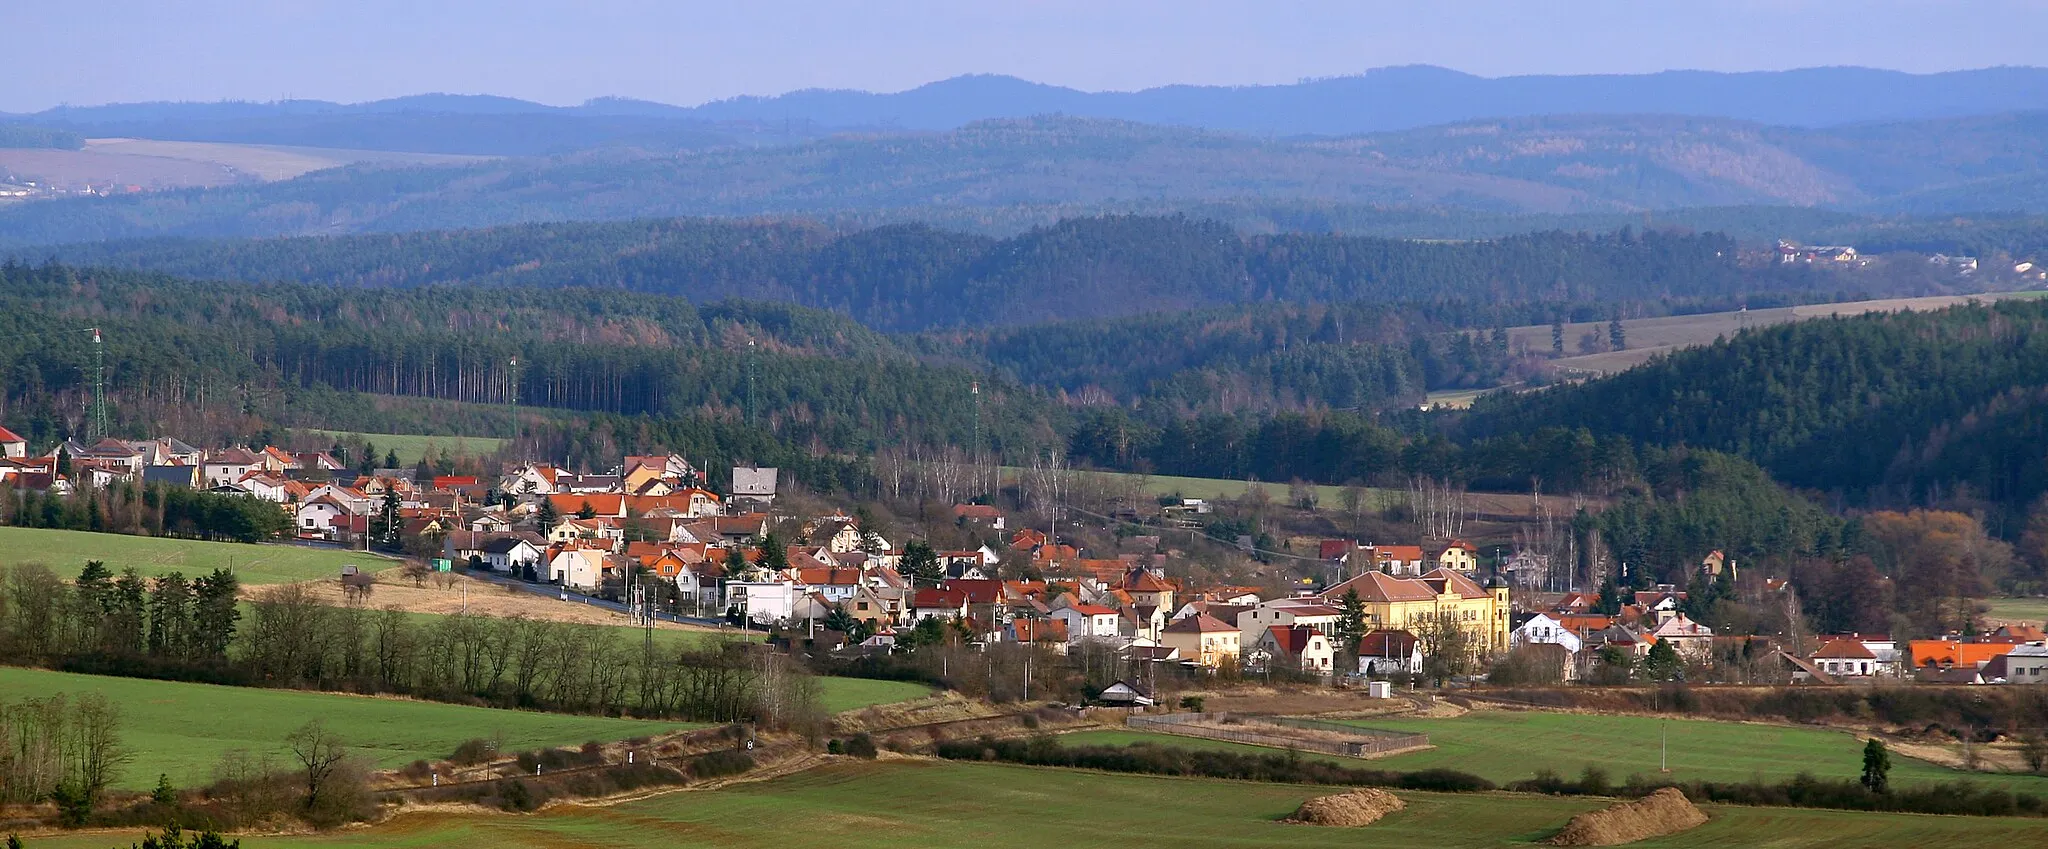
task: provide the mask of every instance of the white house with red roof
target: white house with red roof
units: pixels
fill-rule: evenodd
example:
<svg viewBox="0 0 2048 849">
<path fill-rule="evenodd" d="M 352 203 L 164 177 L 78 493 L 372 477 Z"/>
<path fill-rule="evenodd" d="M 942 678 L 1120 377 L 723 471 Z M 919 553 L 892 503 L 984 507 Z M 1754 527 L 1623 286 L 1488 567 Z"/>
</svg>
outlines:
<svg viewBox="0 0 2048 849">
<path fill-rule="evenodd" d="M 1338 607 L 1315 599 L 1285 598 L 1260 603 L 1248 610 L 1238 612 L 1234 620 L 1241 631 L 1244 645 L 1254 645 L 1262 638 L 1266 630 L 1276 627 L 1304 626 L 1321 629 L 1326 633 L 1334 628 L 1343 613 Z"/>
<path fill-rule="evenodd" d="M 1859 640 L 1844 637 L 1832 639 L 1815 651 L 1811 658 L 1813 665 L 1832 677 L 1870 677 L 1879 674 L 1880 664 L 1876 655 Z"/>
<path fill-rule="evenodd" d="M 1064 624 L 1070 641 L 1077 642 L 1090 639 L 1105 640 L 1116 640 L 1119 636 L 1120 615 L 1117 610 L 1103 605 L 1082 603 L 1070 595 L 1062 594 L 1051 603 L 1050 617 Z"/>
<path fill-rule="evenodd" d="M 26 439 L 4 427 L 0 427 L 0 458 L 19 460 L 27 458 L 27 443 Z"/>
<path fill-rule="evenodd" d="M 1247 652 L 1248 657 L 1260 658 L 1269 668 L 1276 667 L 1327 676 L 1334 673 L 1334 645 L 1324 632 L 1315 627 L 1302 625 L 1290 625 L 1267 628 Z"/>
</svg>

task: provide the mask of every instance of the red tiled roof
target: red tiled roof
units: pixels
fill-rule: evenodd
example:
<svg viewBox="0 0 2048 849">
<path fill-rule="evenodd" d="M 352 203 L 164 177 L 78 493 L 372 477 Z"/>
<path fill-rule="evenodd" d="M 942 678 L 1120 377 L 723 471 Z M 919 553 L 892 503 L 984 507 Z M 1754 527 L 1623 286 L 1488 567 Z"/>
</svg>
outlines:
<svg viewBox="0 0 2048 849">
<path fill-rule="evenodd" d="M 1873 660 L 1877 657 L 1865 647 L 1859 640 L 1845 638 L 1831 640 L 1812 655 L 1816 659 L 1866 659 Z"/>
<path fill-rule="evenodd" d="M 1240 630 L 1234 625 L 1227 624 L 1205 613 L 1201 613 L 1177 620 L 1165 627 L 1164 633 L 1195 633 L 1234 632 Z"/>
<path fill-rule="evenodd" d="M 940 589 L 918 589 L 913 596 L 912 607 L 924 609 L 957 609 L 967 605 L 966 595 L 958 590 Z"/>
<path fill-rule="evenodd" d="M 15 442 L 27 442 L 24 438 L 4 427 L 0 427 L 0 443 Z"/>
<path fill-rule="evenodd" d="M 953 515 L 957 518 L 962 518 L 982 520 L 995 520 L 1003 517 L 1002 512 L 992 505 L 970 504 L 958 504 L 953 507 Z"/>
<path fill-rule="evenodd" d="M 1399 578 L 1376 571 L 1369 571 L 1330 588 L 1322 594 L 1323 599 L 1330 601 L 1343 598 L 1349 591 L 1356 590 L 1361 600 L 1379 603 L 1431 600 L 1436 598 L 1437 592 L 1423 581 L 1410 578 Z"/>
<path fill-rule="evenodd" d="M 1388 545 L 1384 546 L 1376 546 L 1375 550 L 1381 560 L 1387 560 L 1403 562 L 1412 562 L 1424 559 L 1422 548 L 1418 545 Z"/>
<path fill-rule="evenodd" d="M 1002 581 L 995 579 L 956 579 L 945 582 L 944 589 L 961 592 L 969 604 L 993 604 L 1002 597 Z"/>
<path fill-rule="evenodd" d="M 1309 645 L 1311 638 L 1320 634 L 1319 630 L 1309 626 L 1294 625 L 1270 628 L 1267 632 L 1278 649 L 1285 654 L 1297 656 L 1303 653 Z"/>
<path fill-rule="evenodd" d="M 1120 588 L 1132 592 L 1172 592 L 1173 587 L 1153 574 L 1147 569 L 1137 568 L 1126 574 Z"/>
<path fill-rule="evenodd" d="M 1069 604 L 1069 609 L 1086 616 L 1114 615 L 1119 611 L 1105 606 L 1089 604 Z"/>
<path fill-rule="evenodd" d="M 1413 634 L 1404 630 L 1394 629 L 1383 629 L 1370 632 L 1361 639 L 1357 653 L 1362 657 L 1405 658 L 1410 655 L 1417 641 Z"/>
<path fill-rule="evenodd" d="M 1336 560 L 1345 556 L 1356 546 L 1349 540 L 1322 540 L 1319 544 L 1319 559 L 1326 560 Z"/>
<path fill-rule="evenodd" d="M 1444 587 L 1444 591 L 1454 593 L 1468 599 L 1487 598 L 1488 592 L 1469 578 L 1454 570 L 1439 568 L 1424 575 L 1422 579 L 1433 587 L 1440 586 Z"/>
</svg>

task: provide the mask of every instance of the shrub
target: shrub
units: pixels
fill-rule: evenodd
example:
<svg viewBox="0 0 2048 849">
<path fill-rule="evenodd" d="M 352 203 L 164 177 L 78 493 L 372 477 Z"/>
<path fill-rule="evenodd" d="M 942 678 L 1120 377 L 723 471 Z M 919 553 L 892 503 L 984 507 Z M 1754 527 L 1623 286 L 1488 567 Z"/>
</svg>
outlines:
<svg viewBox="0 0 2048 849">
<path fill-rule="evenodd" d="M 479 738 L 462 742 L 447 759 L 451 763 L 461 766 L 469 766 L 487 762 L 495 755 L 495 743 Z"/>
<path fill-rule="evenodd" d="M 870 734 L 862 732 L 845 741 L 843 748 L 845 754 L 861 758 L 872 759 L 878 756 L 877 746 Z"/>
<path fill-rule="evenodd" d="M 532 811 L 537 806 L 532 793 L 524 780 L 513 779 L 508 781 L 501 781 L 499 791 L 500 805 L 504 810 L 516 812 Z"/>
<path fill-rule="evenodd" d="M 840 755 L 845 754 L 844 747 L 841 740 L 834 738 L 827 743 L 827 754 Z"/>
<path fill-rule="evenodd" d="M 694 759 L 690 765 L 690 774 L 701 780 L 745 773 L 756 766 L 754 759 L 749 755 L 743 752 L 728 750 L 719 750 L 702 755 Z"/>
</svg>

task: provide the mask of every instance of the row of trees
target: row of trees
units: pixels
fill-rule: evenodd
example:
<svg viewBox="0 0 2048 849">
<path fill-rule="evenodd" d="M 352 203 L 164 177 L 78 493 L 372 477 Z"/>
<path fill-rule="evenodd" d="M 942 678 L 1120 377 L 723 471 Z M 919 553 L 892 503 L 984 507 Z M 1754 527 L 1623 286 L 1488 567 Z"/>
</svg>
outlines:
<svg viewBox="0 0 2048 849">
<path fill-rule="evenodd" d="M 0 483 L 0 524 L 26 527 L 189 538 L 217 541 L 252 542 L 276 539 L 292 530 L 291 517 L 275 503 L 254 498 L 158 484 L 144 485 L 124 480 L 106 489 L 82 486 L 64 494 L 15 489 Z"/>
<path fill-rule="evenodd" d="M 88 692 L 75 695 L 58 694 L 42 698 L 0 699 L 0 804 L 30 804 L 49 799 L 56 799 L 67 817 L 89 808 L 118 777 L 133 754 L 121 742 L 119 709 L 100 693 Z"/>
<path fill-rule="evenodd" d="M 268 589 L 247 602 L 246 620 L 235 605 L 235 578 L 222 571 L 190 583 L 177 573 L 148 581 L 131 570 L 115 578 L 95 562 L 70 586 L 43 566 L 12 566 L 0 584 L 0 656 L 70 668 L 155 677 L 192 678 L 228 683 L 403 694 L 432 699 L 587 713 L 797 725 L 817 720 L 817 689 L 811 679 L 779 655 L 737 642 L 631 641 L 613 627 L 458 613 L 423 622 L 395 609 L 330 606 L 303 584 Z"/>
</svg>

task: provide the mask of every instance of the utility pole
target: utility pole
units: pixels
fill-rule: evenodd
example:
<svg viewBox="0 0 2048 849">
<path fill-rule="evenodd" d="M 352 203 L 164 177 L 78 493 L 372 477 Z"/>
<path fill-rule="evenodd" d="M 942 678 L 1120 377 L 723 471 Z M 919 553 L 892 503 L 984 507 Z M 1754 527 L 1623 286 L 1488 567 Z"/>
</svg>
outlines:
<svg viewBox="0 0 2048 849">
<path fill-rule="evenodd" d="M 511 410 L 511 436 L 516 444 L 519 436 L 518 410 L 519 402 L 520 382 L 518 368 L 520 364 L 516 355 L 509 358 L 509 367 L 511 371 L 509 391 Z"/>
<path fill-rule="evenodd" d="M 1670 772 L 1668 765 L 1668 721 L 1660 721 L 1661 742 L 1660 749 L 1660 773 L 1666 773 Z"/>
</svg>

